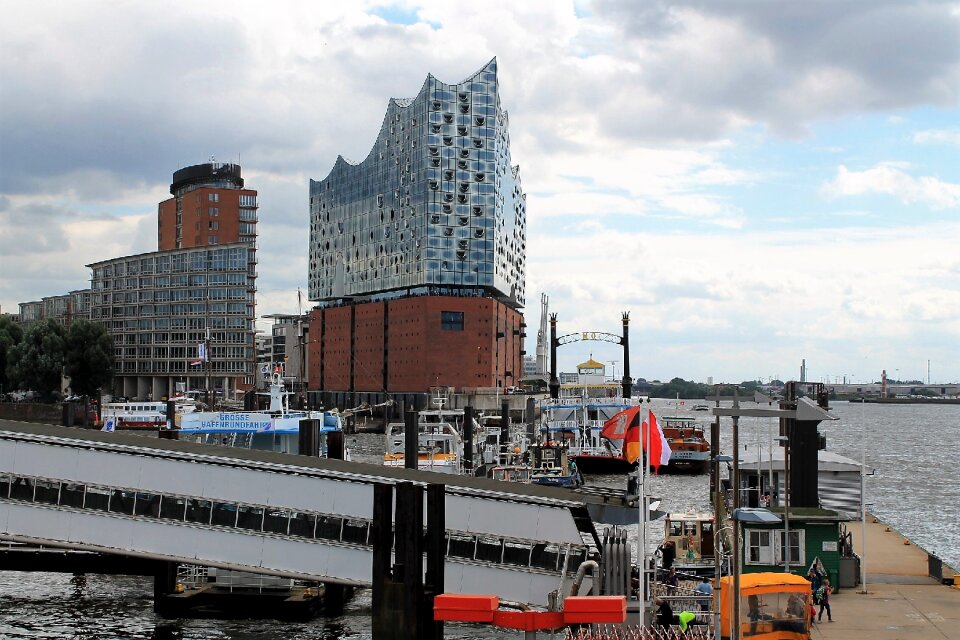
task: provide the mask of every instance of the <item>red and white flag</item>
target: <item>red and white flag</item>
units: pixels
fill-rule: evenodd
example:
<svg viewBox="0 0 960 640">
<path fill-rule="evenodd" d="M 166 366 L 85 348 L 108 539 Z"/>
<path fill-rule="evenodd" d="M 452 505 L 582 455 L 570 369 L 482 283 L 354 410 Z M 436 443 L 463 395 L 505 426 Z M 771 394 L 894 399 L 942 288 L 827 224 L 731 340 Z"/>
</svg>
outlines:
<svg viewBox="0 0 960 640">
<path fill-rule="evenodd" d="M 649 427 L 645 421 L 643 428 L 644 449 L 648 451 L 649 464 L 654 468 L 655 473 L 659 473 L 659 466 L 666 466 L 669 462 L 672 452 L 654 413 L 650 410 L 649 415 Z M 648 432 L 650 437 L 650 444 L 647 448 L 647 438 Z"/>
<path fill-rule="evenodd" d="M 640 412 L 640 407 L 630 407 L 616 414 L 606 421 L 601 431 L 601 436 L 614 441 L 624 439 L 630 426 L 634 424 Z"/>
</svg>

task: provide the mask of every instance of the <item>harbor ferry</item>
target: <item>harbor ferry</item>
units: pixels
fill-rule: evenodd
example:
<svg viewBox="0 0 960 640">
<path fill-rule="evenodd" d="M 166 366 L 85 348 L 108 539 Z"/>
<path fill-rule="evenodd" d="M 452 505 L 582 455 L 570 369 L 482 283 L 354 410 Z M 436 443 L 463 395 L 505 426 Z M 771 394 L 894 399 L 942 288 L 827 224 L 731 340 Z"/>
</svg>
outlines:
<svg viewBox="0 0 960 640">
<path fill-rule="evenodd" d="M 167 402 L 134 402 L 110 402 L 102 404 L 101 413 L 101 422 L 105 427 L 105 431 L 135 429 L 144 429 L 157 430 L 167 426 Z M 191 398 L 183 397 L 170 398 L 174 401 L 177 415 L 186 414 L 196 411 L 196 404 Z"/>
<path fill-rule="evenodd" d="M 670 460 L 664 471 L 678 473 L 700 474 L 708 471 L 711 458 L 711 448 L 709 440 L 705 436 L 703 425 L 698 423 L 694 417 L 659 417 L 658 420 L 671 450 Z"/>
<path fill-rule="evenodd" d="M 590 358 L 577 366 L 576 380 L 561 382 L 558 399 L 548 398 L 540 401 L 540 441 L 546 444 L 561 443 L 568 447 L 570 456 L 583 473 L 614 474 L 626 473 L 636 467 L 636 461 L 631 462 L 626 457 L 623 450 L 624 440 L 610 440 L 602 435 L 603 425 L 615 415 L 629 408 L 638 406 L 643 399 L 621 397 L 622 385 L 605 377 L 605 365 Z"/>
<path fill-rule="evenodd" d="M 304 420 L 315 420 L 319 422 L 319 453 L 321 457 L 328 457 L 330 433 L 342 433 L 342 418 L 335 412 L 290 410 L 288 398 L 292 393 L 287 391 L 280 373 L 270 374 L 269 393 L 270 405 L 265 411 L 248 411 L 192 412 L 178 416 L 180 439 L 208 444 L 295 454 L 299 453 L 300 424 Z M 349 460 L 349 452 L 344 448 L 343 457 Z"/>
</svg>

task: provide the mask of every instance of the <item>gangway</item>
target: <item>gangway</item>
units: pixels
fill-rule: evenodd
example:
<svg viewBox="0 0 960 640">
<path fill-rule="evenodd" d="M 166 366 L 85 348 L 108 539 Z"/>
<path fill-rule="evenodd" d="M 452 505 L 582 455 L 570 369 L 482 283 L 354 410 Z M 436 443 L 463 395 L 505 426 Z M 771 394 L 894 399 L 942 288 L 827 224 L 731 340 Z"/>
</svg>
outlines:
<svg viewBox="0 0 960 640">
<path fill-rule="evenodd" d="M 448 593 L 497 593 L 504 599 L 546 607 L 551 592 L 563 592 L 581 564 L 599 545 L 590 510 L 612 508 L 606 500 L 557 488 L 500 483 L 480 478 L 454 476 L 341 461 L 248 450 L 222 449 L 193 443 L 0 420 L 0 540 L 236 570 L 332 584 L 363 586 L 371 585 L 373 496 L 377 484 L 444 484 L 446 544 L 443 576 Z"/>
</svg>

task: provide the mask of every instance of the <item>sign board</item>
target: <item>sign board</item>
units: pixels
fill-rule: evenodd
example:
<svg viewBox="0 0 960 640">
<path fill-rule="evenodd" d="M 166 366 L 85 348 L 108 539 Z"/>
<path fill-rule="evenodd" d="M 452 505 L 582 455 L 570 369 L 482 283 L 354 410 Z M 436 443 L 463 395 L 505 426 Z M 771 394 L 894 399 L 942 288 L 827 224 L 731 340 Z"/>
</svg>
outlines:
<svg viewBox="0 0 960 640">
<path fill-rule="evenodd" d="M 836 552 L 838 549 L 838 544 L 836 540 L 831 541 L 822 541 L 822 551 Z"/>
</svg>

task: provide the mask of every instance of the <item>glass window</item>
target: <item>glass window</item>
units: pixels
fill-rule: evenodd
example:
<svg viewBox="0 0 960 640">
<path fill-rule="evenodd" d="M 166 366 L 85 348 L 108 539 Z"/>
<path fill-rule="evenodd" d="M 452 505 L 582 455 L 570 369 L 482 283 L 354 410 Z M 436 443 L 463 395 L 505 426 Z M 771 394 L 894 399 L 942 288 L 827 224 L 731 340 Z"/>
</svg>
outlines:
<svg viewBox="0 0 960 640">
<path fill-rule="evenodd" d="M 556 545 L 550 545 L 543 543 L 538 543 L 533 545 L 531 552 L 531 566 L 551 570 L 556 570 L 560 554 L 559 549 Z"/>
<path fill-rule="evenodd" d="M 298 513 L 293 513 L 290 518 L 289 529 L 289 535 L 300 536 L 300 537 L 313 538 L 316 525 L 317 517 L 315 514 Z"/>
<path fill-rule="evenodd" d="M 233 504 L 223 503 L 214 503 L 212 509 L 212 517 L 211 524 L 215 525 L 232 527 L 236 526 L 237 512 L 237 506 Z"/>
<path fill-rule="evenodd" d="M 237 527 L 257 531 L 261 531 L 263 527 L 264 508 L 252 506 L 238 506 Z"/>
<path fill-rule="evenodd" d="M 475 539 L 471 536 L 462 536 L 452 535 L 449 537 L 448 552 L 449 556 L 469 559 L 473 559 L 475 544 Z"/>
<path fill-rule="evenodd" d="M 158 517 L 160 509 L 161 495 L 146 493 L 137 493 L 135 497 L 134 511 L 134 515 L 149 517 Z"/>
<path fill-rule="evenodd" d="M 777 559 L 777 563 L 782 563 L 786 558 L 790 564 L 804 564 L 803 531 L 799 530 L 791 530 L 789 533 L 789 547 L 785 543 L 785 538 L 786 532 L 781 529 L 778 533 L 779 552 Z"/>
<path fill-rule="evenodd" d="M 464 312 L 446 311 L 441 311 L 441 330 L 447 330 L 464 331 Z"/>
<path fill-rule="evenodd" d="M 477 538 L 476 559 L 478 560 L 496 563 L 502 562 L 502 540 L 493 538 Z"/>
<path fill-rule="evenodd" d="M 17 477 L 12 482 L 10 490 L 10 499 L 32 501 L 33 499 L 34 487 L 31 479 L 23 477 Z"/>
<path fill-rule="evenodd" d="M 111 491 L 109 489 L 101 487 L 88 486 L 85 493 L 83 505 L 85 509 L 108 511 Z"/>
<path fill-rule="evenodd" d="M 135 504 L 135 494 L 131 492 L 125 492 L 118 490 L 114 490 L 110 498 L 109 506 L 112 513 L 121 513 L 127 515 L 133 515 Z"/>
<path fill-rule="evenodd" d="M 317 521 L 316 532 L 316 538 L 320 538 L 332 540 L 339 540 L 340 538 L 342 523 L 342 519 L 328 516 L 320 516 Z"/>
<path fill-rule="evenodd" d="M 0 498 L 6 498 L 9 496 L 9 492 L 11 483 L 11 477 L 7 475 L 0 475 Z"/>
<path fill-rule="evenodd" d="M 529 545 L 525 544 L 510 542 L 504 542 L 503 562 L 520 566 L 528 566 L 530 558 L 530 554 L 531 550 Z"/>
<path fill-rule="evenodd" d="M 283 534 L 287 534 L 288 530 L 288 524 L 290 517 L 290 513 L 282 510 L 271 510 L 266 512 L 264 519 L 263 530 L 267 532 Z"/>
<path fill-rule="evenodd" d="M 772 548 L 770 531 L 762 530 L 747 530 L 748 537 L 747 564 L 773 564 L 773 548 Z"/>
<path fill-rule="evenodd" d="M 367 521 L 359 520 L 345 520 L 343 524 L 342 535 L 341 541 L 361 545 L 367 545 L 367 535 L 369 524 Z"/>
<path fill-rule="evenodd" d="M 60 483 L 55 481 L 41 480 L 35 481 L 35 487 L 34 502 L 57 505 L 59 498 L 59 489 Z"/>
</svg>

